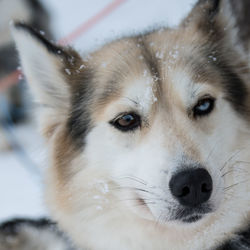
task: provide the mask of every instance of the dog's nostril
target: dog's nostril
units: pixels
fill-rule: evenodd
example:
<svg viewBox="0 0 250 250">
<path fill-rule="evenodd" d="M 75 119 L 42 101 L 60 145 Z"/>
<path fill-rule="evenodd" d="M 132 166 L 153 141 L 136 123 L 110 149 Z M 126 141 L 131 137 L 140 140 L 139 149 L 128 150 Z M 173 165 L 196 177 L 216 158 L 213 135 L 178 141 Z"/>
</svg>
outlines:
<svg viewBox="0 0 250 250">
<path fill-rule="evenodd" d="M 201 189 L 201 190 L 203 193 L 210 192 L 211 191 L 211 187 L 208 187 L 210 186 L 206 184 L 208 183 L 203 183 Z"/>
<path fill-rule="evenodd" d="M 190 188 L 187 186 L 185 186 L 182 190 L 182 192 L 180 196 L 178 197 L 183 197 L 189 194 L 190 192 Z"/>
<path fill-rule="evenodd" d="M 169 186 L 173 196 L 183 205 L 192 207 L 197 206 L 209 200 L 212 192 L 212 179 L 208 171 L 202 168 L 196 169 L 187 169 L 174 175 L 170 181 Z"/>
</svg>

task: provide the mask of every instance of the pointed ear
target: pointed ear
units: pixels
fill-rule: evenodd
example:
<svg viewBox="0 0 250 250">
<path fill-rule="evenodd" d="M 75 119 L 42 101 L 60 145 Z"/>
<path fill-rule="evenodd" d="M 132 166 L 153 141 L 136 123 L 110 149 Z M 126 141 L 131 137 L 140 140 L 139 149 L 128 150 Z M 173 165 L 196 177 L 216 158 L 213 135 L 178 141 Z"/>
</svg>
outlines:
<svg viewBox="0 0 250 250">
<path fill-rule="evenodd" d="M 238 35 L 238 29 L 236 26 L 236 21 L 232 11 L 231 1 L 227 0 L 199 0 L 190 13 L 187 18 L 185 18 L 181 25 L 187 27 L 195 27 L 195 31 L 203 32 L 203 35 L 208 37 L 210 39 L 219 41 L 224 39 L 229 38 L 233 45 L 238 42 L 237 33 Z"/>
<path fill-rule="evenodd" d="M 201 21 L 209 21 L 211 22 L 215 18 L 219 11 L 221 11 L 223 8 L 222 3 L 223 5 L 224 0 L 198 0 L 198 2 L 197 2 L 188 16 L 184 21 L 192 21 L 192 19 L 196 19 L 196 22 L 199 18 L 200 20 Z M 227 2 L 229 1 L 227 0 L 226 0 Z"/>
<path fill-rule="evenodd" d="M 51 132 L 59 124 L 66 119 L 70 106 L 71 89 L 70 82 L 70 77 L 73 77 L 75 71 L 75 67 L 79 69 L 82 62 L 81 57 L 76 52 L 69 48 L 64 48 L 53 44 L 47 40 L 39 33 L 27 25 L 20 23 L 15 23 L 11 28 L 14 39 L 20 56 L 23 73 L 27 79 L 30 88 L 35 100 L 43 110 L 41 119 L 43 128 L 44 129 Z"/>
</svg>

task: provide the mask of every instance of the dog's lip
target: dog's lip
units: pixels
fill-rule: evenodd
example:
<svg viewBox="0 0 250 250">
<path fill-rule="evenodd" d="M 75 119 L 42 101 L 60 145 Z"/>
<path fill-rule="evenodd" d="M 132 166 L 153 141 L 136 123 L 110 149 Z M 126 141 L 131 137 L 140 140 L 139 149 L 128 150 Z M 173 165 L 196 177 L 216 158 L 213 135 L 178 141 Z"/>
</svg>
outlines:
<svg viewBox="0 0 250 250">
<path fill-rule="evenodd" d="M 187 223 L 193 223 L 198 221 L 202 219 L 204 215 L 205 214 L 201 215 L 203 214 L 196 214 L 192 215 L 182 218 L 181 221 Z"/>
<path fill-rule="evenodd" d="M 206 204 L 205 208 L 203 207 L 193 208 L 191 212 L 190 210 L 189 213 L 187 208 L 187 212 L 184 216 L 184 213 L 183 216 L 173 217 L 169 220 L 176 220 L 185 223 L 189 224 L 198 222 L 198 221 L 202 220 L 205 216 L 206 215 L 212 212 L 213 212 L 213 210 L 210 206 L 209 204 Z M 144 209 L 146 209 L 152 217 L 153 220 L 154 216 L 148 205 L 148 202 L 142 197 L 138 195 L 136 198 L 137 202 L 137 203 L 140 207 L 144 207 Z"/>
<path fill-rule="evenodd" d="M 191 223 L 196 222 L 200 220 L 206 215 L 210 213 L 215 212 L 210 204 L 206 204 L 205 206 L 201 206 L 196 208 L 181 208 L 181 210 L 180 210 L 175 211 L 175 216 L 172 217 L 172 220 L 175 220 L 180 221 L 186 223 Z M 181 214 L 180 212 L 181 211 Z"/>
</svg>

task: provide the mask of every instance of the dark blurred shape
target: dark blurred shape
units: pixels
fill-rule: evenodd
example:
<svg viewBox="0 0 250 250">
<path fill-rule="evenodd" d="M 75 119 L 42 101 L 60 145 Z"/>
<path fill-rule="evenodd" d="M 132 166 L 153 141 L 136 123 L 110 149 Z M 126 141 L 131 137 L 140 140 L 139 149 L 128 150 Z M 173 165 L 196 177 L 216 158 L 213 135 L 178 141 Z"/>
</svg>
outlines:
<svg viewBox="0 0 250 250">
<path fill-rule="evenodd" d="M 0 3 L 0 80 L 17 69 L 19 64 L 16 50 L 9 29 L 9 24 L 11 20 L 18 20 L 29 24 L 33 27 L 41 32 L 41 34 L 46 34 L 46 37 L 51 38 L 51 35 L 49 25 L 50 22 L 48 13 L 43 6 L 38 0 L 1 0 Z M 29 104 L 27 93 L 25 89 L 25 85 L 23 79 L 19 83 L 9 88 L 0 94 L 0 123 L 5 122 L 18 123 L 24 120 L 27 116 L 27 107 Z"/>
<path fill-rule="evenodd" d="M 235 14 L 236 19 L 236 23 L 239 29 L 239 37 L 242 42 L 243 42 L 245 48 L 249 53 L 250 45 L 250 41 L 249 43 L 250 37 L 250 1 L 248 0 L 230 0 L 232 5 L 233 14 Z"/>
<path fill-rule="evenodd" d="M 53 250 L 57 249 L 64 250 L 76 250 L 72 245 L 70 241 L 66 235 L 58 229 L 57 225 L 53 222 L 48 219 L 44 218 L 38 219 L 28 219 L 21 218 L 15 219 L 0 224 L 0 250 Z"/>
</svg>

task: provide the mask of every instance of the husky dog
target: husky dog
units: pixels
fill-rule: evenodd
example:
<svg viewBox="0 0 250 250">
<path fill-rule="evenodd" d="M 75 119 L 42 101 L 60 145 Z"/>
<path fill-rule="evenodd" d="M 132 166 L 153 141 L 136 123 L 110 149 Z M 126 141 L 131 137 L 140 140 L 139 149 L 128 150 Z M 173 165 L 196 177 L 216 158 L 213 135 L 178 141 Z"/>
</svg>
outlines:
<svg viewBox="0 0 250 250">
<path fill-rule="evenodd" d="M 6 222 L 0 225 L 0 250 L 16 250 L 14 249 L 23 250 L 72 250 L 72 249 L 64 236 L 57 230 L 56 224 L 46 219 L 33 220 L 21 219 L 16 219 L 9 222 Z"/>
<path fill-rule="evenodd" d="M 71 48 L 56 46 L 25 24 L 17 23 L 11 28 L 19 51 L 23 69 L 35 97 L 40 104 L 39 116 L 42 130 L 48 142 L 50 163 L 47 178 L 47 201 L 54 218 L 80 248 L 94 250 L 185 250 L 250 249 L 250 153 L 250 79 L 249 61 L 247 41 L 243 42 L 243 30 L 238 32 L 237 25 L 240 20 L 232 16 L 239 11 L 232 9 L 229 0 L 199 0 L 189 15 L 176 29 L 164 28 L 113 42 L 84 58 Z"/>
</svg>

